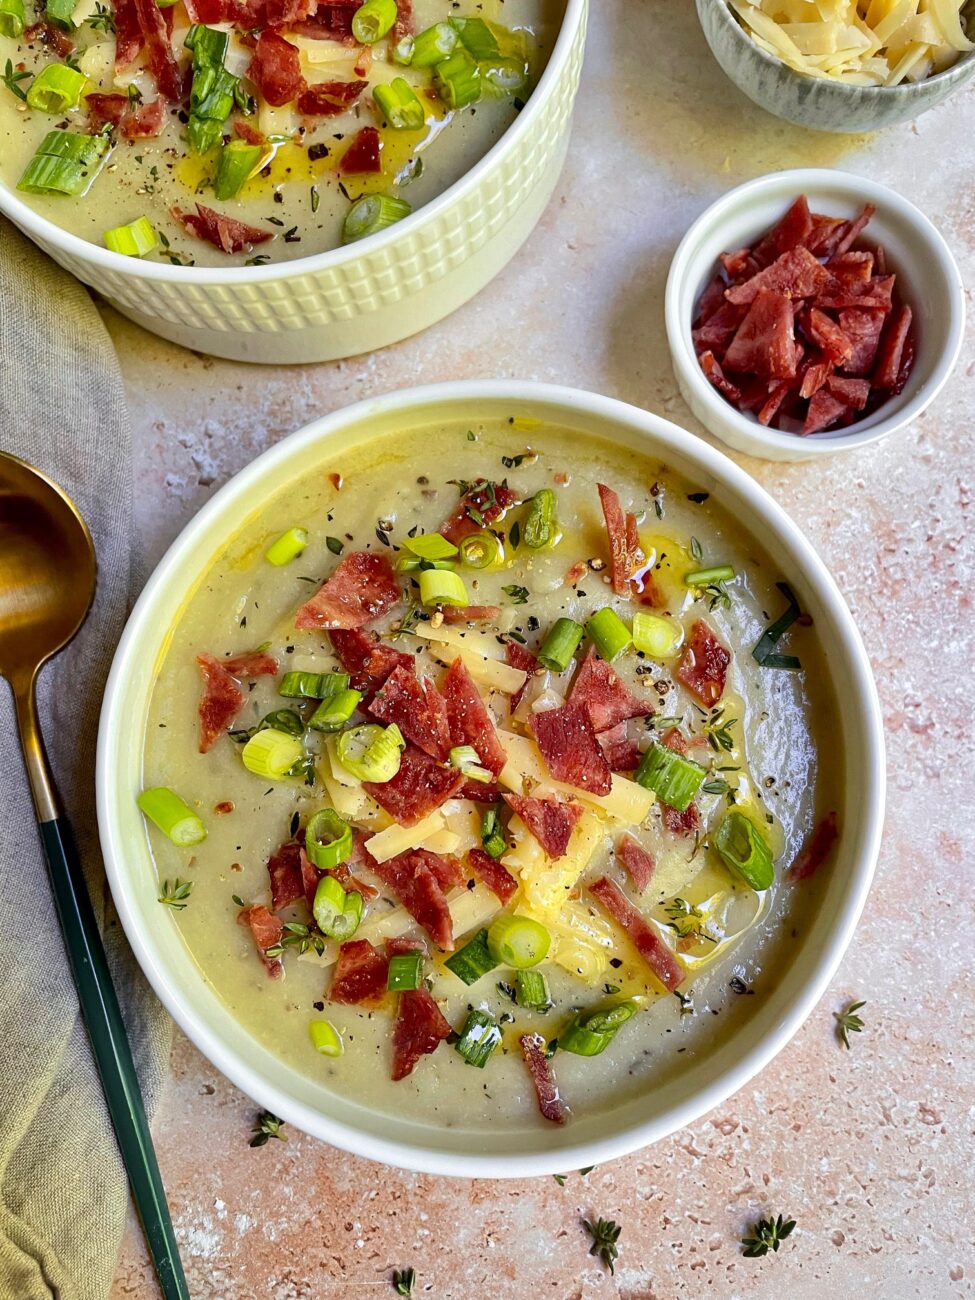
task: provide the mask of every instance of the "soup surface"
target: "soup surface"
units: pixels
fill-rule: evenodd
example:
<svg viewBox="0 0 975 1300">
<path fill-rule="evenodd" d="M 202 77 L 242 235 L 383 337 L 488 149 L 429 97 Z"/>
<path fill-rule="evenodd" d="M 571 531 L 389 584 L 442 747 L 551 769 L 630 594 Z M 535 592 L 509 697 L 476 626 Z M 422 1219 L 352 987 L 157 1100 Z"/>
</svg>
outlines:
<svg viewBox="0 0 975 1300">
<path fill-rule="evenodd" d="M 666 468 L 625 448 L 517 418 L 405 431 L 338 457 L 274 497 L 242 527 L 188 599 L 159 667 L 146 734 L 144 784 L 181 795 L 194 845 L 181 848 L 150 826 L 161 894 L 206 980 L 253 1037 L 322 1088 L 414 1120 L 475 1130 L 543 1126 L 607 1108 L 675 1075 L 742 1024 L 788 964 L 823 877 L 811 873 L 829 854 L 840 773 L 839 726 L 815 629 L 793 609 L 773 559 L 710 497 Z"/>
<path fill-rule="evenodd" d="M 374 228 L 423 205 L 460 179 L 497 142 L 517 115 L 549 56 L 564 10 L 564 0 L 428 0 L 400 1 L 398 19 L 385 37 L 363 46 L 350 33 L 357 5 L 266 0 L 185 0 L 162 10 L 141 0 L 79 0 L 64 23 L 49 22 L 51 9 L 27 0 L 22 33 L 0 37 L 0 68 L 7 66 L 6 84 L 0 87 L 0 182 L 17 188 L 52 129 L 72 137 L 67 147 L 90 135 L 104 156 L 76 173 L 42 177 L 43 190 L 20 193 L 45 219 L 100 245 L 107 232 L 146 217 L 158 239 L 144 256 L 183 265 L 232 265 L 288 260 L 331 249 Z M 435 23 L 447 28 L 446 45 L 456 41 L 445 81 L 431 54 L 416 56 L 424 66 L 395 62 Z M 366 195 L 386 199 L 381 215 L 359 208 L 348 232 L 344 225 L 354 203 Z M 402 119 L 378 101 L 394 81 L 409 113 Z M 56 78 L 53 98 L 45 97 L 39 76 Z M 202 25 L 209 34 L 191 50 L 185 43 Z M 59 83 L 70 101 L 65 108 L 57 94 Z M 460 40 L 459 30 L 478 55 L 476 59 Z M 478 28 L 463 28 L 464 18 L 477 19 Z"/>
</svg>

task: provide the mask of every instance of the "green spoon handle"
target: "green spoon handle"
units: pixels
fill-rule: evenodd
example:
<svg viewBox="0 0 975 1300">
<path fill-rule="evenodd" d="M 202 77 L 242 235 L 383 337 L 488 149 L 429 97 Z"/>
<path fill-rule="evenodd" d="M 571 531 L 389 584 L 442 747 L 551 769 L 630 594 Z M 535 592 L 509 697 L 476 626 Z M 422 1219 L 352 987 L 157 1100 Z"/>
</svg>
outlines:
<svg viewBox="0 0 975 1300">
<path fill-rule="evenodd" d="M 133 1196 L 165 1300 L 190 1300 L 129 1043 L 69 821 L 61 817 L 38 823 L 49 871 L 54 899 L 84 1019 Z"/>
</svg>

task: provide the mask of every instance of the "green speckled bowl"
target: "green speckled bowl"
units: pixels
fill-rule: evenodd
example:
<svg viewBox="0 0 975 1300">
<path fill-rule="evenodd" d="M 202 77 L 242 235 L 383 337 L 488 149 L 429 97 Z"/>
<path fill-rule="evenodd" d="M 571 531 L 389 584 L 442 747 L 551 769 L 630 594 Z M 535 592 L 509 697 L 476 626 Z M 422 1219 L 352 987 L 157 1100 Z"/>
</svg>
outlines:
<svg viewBox="0 0 975 1300">
<path fill-rule="evenodd" d="M 952 67 L 921 82 L 888 87 L 863 87 L 803 76 L 760 48 L 748 35 L 729 8 L 727 0 L 696 0 L 697 13 L 712 53 L 728 77 L 751 100 L 770 113 L 795 124 L 820 131 L 852 133 L 872 132 L 914 119 L 936 106 L 975 77 L 975 51 L 962 55 Z M 967 9 L 969 33 L 975 25 L 974 4 Z"/>
</svg>

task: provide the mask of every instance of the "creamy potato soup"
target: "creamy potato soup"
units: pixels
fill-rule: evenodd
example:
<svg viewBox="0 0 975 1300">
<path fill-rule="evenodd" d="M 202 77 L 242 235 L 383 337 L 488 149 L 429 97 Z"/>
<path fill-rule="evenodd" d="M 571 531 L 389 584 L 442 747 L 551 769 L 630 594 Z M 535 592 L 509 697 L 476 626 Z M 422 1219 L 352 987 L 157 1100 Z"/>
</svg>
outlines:
<svg viewBox="0 0 975 1300">
<path fill-rule="evenodd" d="M 150 0 L 10 0 L 0 8 L 0 134 L 0 181 L 17 190 L 40 215 L 80 237 L 128 254 L 185 265 L 260 264 L 303 257 L 355 241 L 398 221 L 455 183 L 497 142 L 518 114 L 548 58 L 564 11 L 564 0 L 354 0 L 180 0 L 163 8 Z"/>
<path fill-rule="evenodd" d="M 716 500 L 660 463 L 611 444 L 513 417 L 412 430 L 329 459 L 248 518 L 189 598 L 161 659 L 147 727 L 142 805 L 159 877 L 159 895 L 209 984 L 254 1038 L 323 1088 L 406 1118 L 478 1130 L 557 1125 L 614 1105 L 677 1074 L 741 1025 L 778 981 L 814 908 L 836 831 L 841 735 L 818 637 L 769 554 Z"/>
</svg>

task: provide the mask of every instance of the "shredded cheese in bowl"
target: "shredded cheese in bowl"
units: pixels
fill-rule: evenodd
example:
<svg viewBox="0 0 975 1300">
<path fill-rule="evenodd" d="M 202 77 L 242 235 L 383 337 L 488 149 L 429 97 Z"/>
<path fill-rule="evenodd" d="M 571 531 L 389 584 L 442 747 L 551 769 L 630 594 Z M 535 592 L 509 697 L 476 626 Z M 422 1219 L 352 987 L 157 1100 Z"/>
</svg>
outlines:
<svg viewBox="0 0 975 1300">
<path fill-rule="evenodd" d="M 975 46 L 966 34 L 963 15 L 968 0 L 756 0 L 729 0 L 729 4 L 756 45 L 798 72 L 816 78 L 838 80 L 853 85 L 884 87 L 920 81 L 949 67 Z"/>
</svg>

